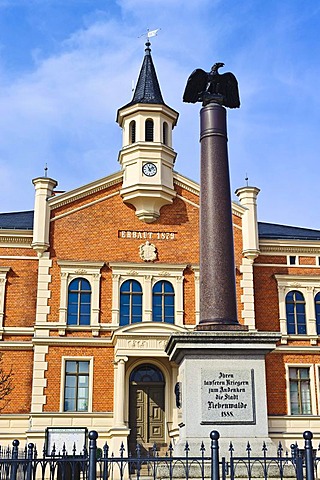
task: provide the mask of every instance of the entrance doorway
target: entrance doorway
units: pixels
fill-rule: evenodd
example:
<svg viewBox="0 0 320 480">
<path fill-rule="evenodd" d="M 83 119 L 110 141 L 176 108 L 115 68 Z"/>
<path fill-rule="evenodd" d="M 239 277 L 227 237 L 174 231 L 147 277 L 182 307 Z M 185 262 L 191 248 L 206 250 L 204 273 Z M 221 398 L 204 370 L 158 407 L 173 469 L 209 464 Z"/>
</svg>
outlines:
<svg viewBox="0 0 320 480">
<path fill-rule="evenodd" d="M 165 385 L 163 374 L 156 366 L 148 364 L 144 364 L 135 368 L 130 376 L 129 419 L 130 432 L 129 441 L 129 448 L 132 454 L 135 454 L 136 446 L 139 443 L 144 453 L 155 444 L 159 446 L 163 445 L 165 441 L 164 389 Z"/>
</svg>

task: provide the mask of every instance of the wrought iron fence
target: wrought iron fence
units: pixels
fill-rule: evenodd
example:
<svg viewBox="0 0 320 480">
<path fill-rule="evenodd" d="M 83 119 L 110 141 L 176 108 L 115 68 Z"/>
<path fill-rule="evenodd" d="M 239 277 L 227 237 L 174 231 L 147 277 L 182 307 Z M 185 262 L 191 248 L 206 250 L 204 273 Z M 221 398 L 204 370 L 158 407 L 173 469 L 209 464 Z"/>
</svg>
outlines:
<svg viewBox="0 0 320 480">
<path fill-rule="evenodd" d="M 48 453 L 45 448 L 39 453 L 34 444 L 30 443 L 23 450 L 19 450 L 19 440 L 13 440 L 12 447 L 0 448 L 0 480 L 127 480 L 141 480 L 147 478 L 151 480 L 195 479 L 226 480 L 234 480 L 238 478 L 246 478 L 250 480 L 257 478 L 265 479 L 276 478 L 282 480 L 293 478 L 297 480 L 314 480 L 318 478 L 318 472 L 320 465 L 320 459 L 317 455 L 318 450 L 313 449 L 311 432 L 307 431 L 303 434 L 304 440 L 304 448 L 300 449 L 297 444 L 292 445 L 290 452 L 284 450 L 280 442 L 275 455 L 269 455 L 267 447 L 264 443 L 260 456 L 253 456 L 249 442 L 244 456 L 236 456 L 231 443 L 228 456 L 219 458 L 219 432 L 213 431 L 210 435 L 211 442 L 209 453 L 203 443 L 199 448 L 199 456 L 191 456 L 188 443 L 186 443 L 183 456 L 177 456 L 171 443 L 165 455 L 160 455 L 155 445 L 145 456 L 141 452 L 140 445 L 137 445 L 135 455 L 128 454 L 122 444 L 118 456 L 110 452 L 107 444 L 101 449 L 97 447 L 98 433 L 92 430 L 89 434 L 89 450 L 85 446 L 82 452 L 77 453 L 74 446 L 73 452 L 67 452 L 64 446 L 61 452 L 56 452 L 55 447 Z"/>
</svg>

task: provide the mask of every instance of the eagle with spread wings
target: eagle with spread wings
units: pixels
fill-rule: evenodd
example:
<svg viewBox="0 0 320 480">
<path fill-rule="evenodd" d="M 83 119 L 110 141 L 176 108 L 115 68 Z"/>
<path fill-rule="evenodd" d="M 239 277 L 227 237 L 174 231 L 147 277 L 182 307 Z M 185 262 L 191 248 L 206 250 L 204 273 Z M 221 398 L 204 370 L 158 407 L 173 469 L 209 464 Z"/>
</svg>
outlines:
<svg viewBox="0 0 320 480">
<path fill-rule="evenodd" d="M 218 72 L 219 68 L 223 67 L 225 64 L 220 62 L 213 65 L 210 72 L 206 72 L 201 69 L 194 70 L 189 77 L 187 82 L 183 97 L 183 101 L 187 103 L 195 103 L 201 101 L 204 105 L 215 101 L 229 108 L 240 108 L 240 102 L 238 84 L 236 77 L 230 72 L 222 74 Z"/>
</svg>

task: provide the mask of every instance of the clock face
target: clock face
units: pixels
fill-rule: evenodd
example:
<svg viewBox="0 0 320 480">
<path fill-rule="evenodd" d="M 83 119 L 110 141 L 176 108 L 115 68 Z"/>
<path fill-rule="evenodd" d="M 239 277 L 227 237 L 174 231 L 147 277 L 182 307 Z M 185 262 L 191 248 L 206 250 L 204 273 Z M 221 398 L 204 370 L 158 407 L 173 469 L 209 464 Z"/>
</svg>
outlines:
<svg viewBox="0 0 320 480">
<path fill-rule="evenodd" d="M 143 174 L 150 177 L 156 175 L 157 171 L 157 167 L 155 164 L 148 162 L 150 163 L 146 163 L 142 166 L 142 170 Z"/>
</svg>

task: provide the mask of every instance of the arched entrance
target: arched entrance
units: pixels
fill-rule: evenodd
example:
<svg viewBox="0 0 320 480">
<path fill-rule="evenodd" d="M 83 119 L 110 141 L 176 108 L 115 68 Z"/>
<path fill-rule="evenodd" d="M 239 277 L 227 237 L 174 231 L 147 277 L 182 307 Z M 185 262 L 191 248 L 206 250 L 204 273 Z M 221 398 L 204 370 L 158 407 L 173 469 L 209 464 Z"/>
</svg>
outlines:
<svg viewBox="0 0 320 480">
<path fill-rule="evenodd" d="M 156 366 L 149 364 L 143 364 L 135 368 L 130 375 L 129 422 L 130 429 L 129 444 L 129 448 L 132 453 L 135 453 L 137 442 L 141 445 L 143 449 L 147 450 L 155 444 L 162 446 L 165 441 L 165 424 L 164 401 L 164 391 L 165 383 L 163 374 Z"/>
</svg>

